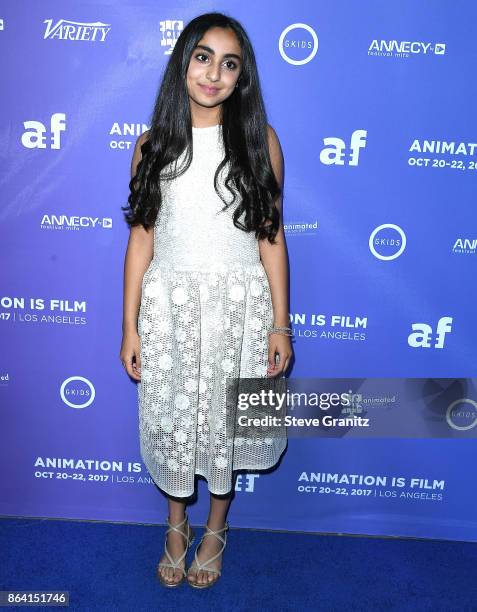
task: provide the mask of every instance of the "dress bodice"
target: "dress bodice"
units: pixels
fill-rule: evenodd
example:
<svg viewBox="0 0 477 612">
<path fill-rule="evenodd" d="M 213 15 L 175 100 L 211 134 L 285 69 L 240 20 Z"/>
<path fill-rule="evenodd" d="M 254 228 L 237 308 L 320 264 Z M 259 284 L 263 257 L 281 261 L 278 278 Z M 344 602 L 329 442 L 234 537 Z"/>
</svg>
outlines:
<svg viewBox="0 0 477 612">
<path fill-rule="evenodd" d="M 171 180 L 163 180 L 161 184 L 162 202 L 156 221 L 154 232 L 154 262 L 172 268 L 205 270 L 212 269 L 226 270 L 235 267 L 255 265 L 260 262 L 258 242 L 253 232 L 244 232 L 233 224 L 232 215 L 241 198 L 238 194 L 233 205 L 222 211 L 224 203 L 214 189 L 214 174 L 224 155 L 222 136 L 222 124 L 202 128 L 192 128 L 193 142 L 193 158 L 190 166 L 183 174 Z M 231 202 L 233 197 L 224 184 L 227 173 L 227 165 L 220 173 L 218 179 L 218 188 L 227 202 Z M 179 168 L 187 152 L 183 152 L 175 162 Z"/>
</svg>

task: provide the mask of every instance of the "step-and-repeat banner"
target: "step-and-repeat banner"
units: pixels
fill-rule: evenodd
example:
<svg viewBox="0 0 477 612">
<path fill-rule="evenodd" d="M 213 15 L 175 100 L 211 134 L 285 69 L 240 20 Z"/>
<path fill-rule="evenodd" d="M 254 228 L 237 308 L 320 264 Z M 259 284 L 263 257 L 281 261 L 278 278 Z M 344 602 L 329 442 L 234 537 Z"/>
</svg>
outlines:
<svg viewBox="0 0 477 612">
<path fill-rule="evenodd" d="M 290 318 L 294 332 L 293 379 L 317 379 L 323 420 L 315 435 L 291 435 L 278 467 L 268 472 L 240 473 L 229 517 L 232 526 L 325 532 L 394 535 L 477 541 L 476 448 L 476 247 L 477 243 L 475 78 L 477 6 L 470 2 L 451 3 L 407 0 L 347 2 L 241 2 L 217 2 L 213 8 L 241 20 L 254 45 L 269 121 L 279 135 L 285 159 L 284 219 L 290 260 Z M 165 64 L 182 29 L 193 17 L 210 10 L 210 3 L 140 2 L 28 2 L 1 6 L 0 41 L 3 64 L 1 140 L 0 433 L 0 514 L 8 515 L 165 523 L 166 501 L 147 473 L 139 454 L 137 388 L 120 363 L 124 255 L 129 233 L 120 207 L 126 205 L 133 144 L 147 125 Z M 189 509 L 192 520 L 202 522 L 208 502 L 207 483 L 199 478 L 197 503 Z M 335 387 L 354 399 L 346 406 L 323 402 Z M 381 421 L 371 436 L 362 433 L 370 414 Z M 419 413 L 425 426 L 416 428 L 406 421 Z"/>
</svg>

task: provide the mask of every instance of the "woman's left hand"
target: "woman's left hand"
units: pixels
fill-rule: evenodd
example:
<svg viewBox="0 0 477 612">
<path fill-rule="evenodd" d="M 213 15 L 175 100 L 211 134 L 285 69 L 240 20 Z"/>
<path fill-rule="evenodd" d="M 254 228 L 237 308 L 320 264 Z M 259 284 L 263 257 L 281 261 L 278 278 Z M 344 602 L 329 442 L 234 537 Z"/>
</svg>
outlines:
<svg viewBox="0 0 477 612">
<path fill-rule="evenodd" d="M 291 337 L 283 334 L 273 333 L 268 336 L 268 361 L 267 376 L 274 377 L 285 372 L 289 365 L 293 352 L 291 342 Z M 276 352 L 279 356 L 279 361 L 277 365 L 275 362 L 275 356 Z"/>
</svg>

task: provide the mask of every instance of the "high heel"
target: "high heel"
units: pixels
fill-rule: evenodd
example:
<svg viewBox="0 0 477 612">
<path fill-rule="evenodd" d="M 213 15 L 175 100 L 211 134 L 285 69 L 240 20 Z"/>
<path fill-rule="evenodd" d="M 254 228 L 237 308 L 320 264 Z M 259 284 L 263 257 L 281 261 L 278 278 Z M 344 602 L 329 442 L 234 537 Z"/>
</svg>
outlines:
<svg viewBox="0 0 477 612">
<path fill-rule="evenodd" d="M 157 567 L 157 577 L 164 586 L 171 587 L 177 587 L 183 582 L 186 576 L 185 568 L 180 568 L 179 564 L 185 557 L 189 548 L 195 540 L 195 534 L 189 524 L 187 515 L 186 513 L 184 520 L 176 526 L 170 524 L 168 517 L 166 520 L 169 527 L 166 531 L 165 546 L 165 553 L 170 562 L 160 562 Z M 175 561 L 172 558 L 167 548 L 167 534 L 172 531 L 175 531 L 181 534 L 186 540 L 186 546 L 182 555 Z M 174 569 L 180 569 L 183 573 L 182 578 L 178 581 L 169 582 L 163 577 L 159 571 L 161 567 L 170 567 Z M 187 523 L 187 533 L 179 529 L 186 521 Z"/>
<path fill-rule="evenodd" d="M 226 522 L 225 526 L 221 529 L 215 531 L 210 529 L 207 525 L 205 527 L 206 531 L 203 535 L 195 551 L 194 559 L 187 572 L 187 581 L 190 586 L 196 588 L 207 588 L 215 584 L 221 575 L 221 570 L 205 567 L 211 562 L 215 560 L 218 556 L 222 554 L 225 549 L 226 543 L 226 531 L 230 528 Z M 210 535 L 214 536 L 221 541 L 223 545 L 220 551 L 203 563 L 200 563 L 197 556 L 197 552 L 205 537 Z M 197 575 L 200 570 L 217 573 L 214 580 L 202 584 L 189 580 L 189 573 L 192 569 Z M 224 531 L 224 537 L 218 535 Z"/>
</svg>

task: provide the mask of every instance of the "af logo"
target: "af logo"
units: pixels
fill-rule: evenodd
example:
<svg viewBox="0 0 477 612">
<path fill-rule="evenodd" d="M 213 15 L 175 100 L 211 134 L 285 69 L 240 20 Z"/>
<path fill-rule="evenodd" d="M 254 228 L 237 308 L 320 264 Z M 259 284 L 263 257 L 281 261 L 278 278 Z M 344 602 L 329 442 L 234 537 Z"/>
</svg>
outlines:
<svg viewBox="0 0 477 612">
<path fill-rule="evenodd" d="M 433 337 L 433 328 L 429 325 L 425 323 L 413 323 L 412 326 L 413 332 L 408 337 L 408 343 L 411 347 L 416 348 L 420 347 L 425 348 L 430 348 Z M 438 320 L 434 348 L 444 348 L 445 335 L 451 331 L 452 317 L 442 317 Z"/>
<path fill-rule="evenodd" d="M 322 140 L 326 146 L 320 151 L 320 161 L 326 165 L 345 165 L 346 156 L 348 152 L 347 143 L 339 137 L 327 137 Z M 359 155 L 360 149 L 365 147 L 367 132 L 366 130 L 355 130 L 352 134 L 349 149 L 348 165 L 353 166 L 357 166 L 359 161 Z"/>
<path fill-rule="evenodd" d="M 65 121 L 66 117 L 64 113 L 54 113 L 51 117 L 50 121 L 49 132 L 47 127 L 42 122 L 33 120 L 25 121 L 23 125 L 26 131 L 22 134 L 21 142 L 24 147 L 31 149 L 37 148 L 46 150 L 48 142 L 47 138 L 49 137 L 50 149 L 61 149 L 60 133 L 66 129 L 66 125 Z"/>
</svg>

